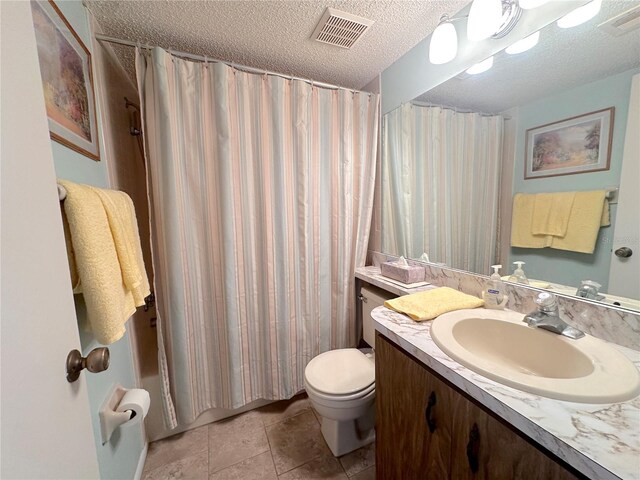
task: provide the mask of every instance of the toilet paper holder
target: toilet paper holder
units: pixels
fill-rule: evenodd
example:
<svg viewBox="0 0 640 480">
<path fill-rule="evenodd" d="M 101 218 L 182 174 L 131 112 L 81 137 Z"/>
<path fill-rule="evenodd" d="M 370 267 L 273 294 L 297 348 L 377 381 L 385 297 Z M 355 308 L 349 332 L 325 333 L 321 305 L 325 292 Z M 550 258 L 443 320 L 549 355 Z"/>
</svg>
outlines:
<svg viewBox="0 0 640 480">
<path fill-rule="evenodd" d="M 116 429 L 133 418 L 130 411 L 121 412 L 115 411 L 128 390 L 120 385 L 114 385 L 108 395 L 99 412 L 102 444 L 105 445 L 110 439 Z"/>
</svg>

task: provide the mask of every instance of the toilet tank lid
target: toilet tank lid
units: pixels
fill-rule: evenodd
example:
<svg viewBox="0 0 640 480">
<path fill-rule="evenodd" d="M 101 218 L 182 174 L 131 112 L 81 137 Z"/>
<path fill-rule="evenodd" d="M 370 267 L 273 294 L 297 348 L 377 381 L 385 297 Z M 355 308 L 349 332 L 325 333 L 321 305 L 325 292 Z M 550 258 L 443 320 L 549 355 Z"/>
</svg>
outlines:
<svg viewBox="0 0 640 480">
<path fill-rule="evenodd" d="M 317 356 L 310 361 L 305 370 L 306 380 L 310 386 L 321 392 L 332 395 L 345 395 L 355 393 L 369 387 L 375 380 L 375 367 L 373 359 L 367 356 L 356 348 L 347 348 L 325 352 Z"/>
</svg>

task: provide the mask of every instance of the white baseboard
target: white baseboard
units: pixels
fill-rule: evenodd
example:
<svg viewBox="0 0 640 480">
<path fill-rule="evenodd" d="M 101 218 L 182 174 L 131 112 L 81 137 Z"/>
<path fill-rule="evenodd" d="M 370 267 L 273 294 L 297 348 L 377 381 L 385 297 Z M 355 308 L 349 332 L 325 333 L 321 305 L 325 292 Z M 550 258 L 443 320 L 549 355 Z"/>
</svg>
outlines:
<svg viewBox="0 0 640 480">
<path fill-rule="evenodd" d="M 141 479 L 145 464 L 148 451 L 148 443 L 146 442 L 140 455 L 134 477 L 134 480 L 139 480 Z"/>
</svg>

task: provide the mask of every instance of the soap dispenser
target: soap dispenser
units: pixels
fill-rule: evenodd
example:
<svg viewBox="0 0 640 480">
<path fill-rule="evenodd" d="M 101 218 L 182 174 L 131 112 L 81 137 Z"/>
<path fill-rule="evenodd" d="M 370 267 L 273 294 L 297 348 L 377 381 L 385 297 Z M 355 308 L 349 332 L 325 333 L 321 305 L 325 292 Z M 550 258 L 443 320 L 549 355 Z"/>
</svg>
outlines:
<svg viewBox="0 0 640 480">
<path fill-rule="evenodd" d="M 517 266 L 513 274 L 509 277 L 509 281 L 515 283 L 524 284 L 528 285 L 529 283 L 522 267 L 526 263 L 522 261 L 516 261 L 512 263 Z"/>
<path fill-rule="evenodd" d="M 504 309 L 508 300 L 508 295 L 504 294 L 505 286 L 499 273 L 499 269 L 502 268 L 502 265 L 492 265 L 491 267 L 494 271 L 490 278 L 487 289 L 483 291 L 482 296 L 485 302 L 485 308 L 502 310 Z"/>
</svg>

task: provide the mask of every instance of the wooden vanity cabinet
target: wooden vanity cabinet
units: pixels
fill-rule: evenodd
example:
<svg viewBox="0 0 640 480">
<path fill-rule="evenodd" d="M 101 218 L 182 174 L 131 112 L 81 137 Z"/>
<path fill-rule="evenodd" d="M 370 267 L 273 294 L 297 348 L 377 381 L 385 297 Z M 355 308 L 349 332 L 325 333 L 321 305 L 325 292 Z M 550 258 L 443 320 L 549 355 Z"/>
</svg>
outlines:
<svg viewBox="0 0 640 480">
<path fill-rule="evenodd" d="M 376 335 L 376 479 L 417 479 L 421 478 L 448 479 L 450 466 L 452 446 L 452 418 L 448 411 L 453 399 L 453 391 L 424 368 L 399 350 L 382 336 Z"/>
<path fill-rule="evenodd" d="M 457 480 L 472 479 L 510 480 L 514 479 L 539 480 L 561 479 L 566 480 L 579 478 L 534 446 L 499 420 L 452 387 L 380 334 L 376 332 L 376 480 L 449 479 Z"/>
</svg>

